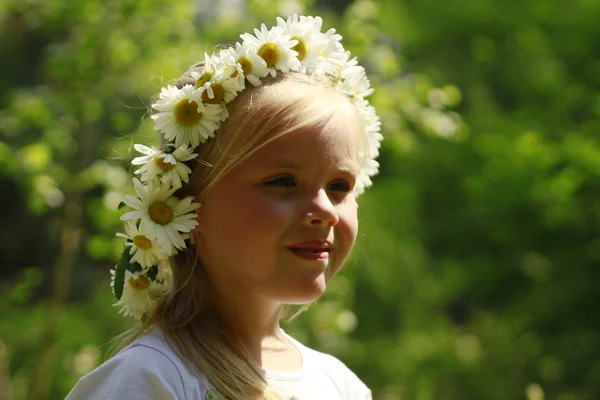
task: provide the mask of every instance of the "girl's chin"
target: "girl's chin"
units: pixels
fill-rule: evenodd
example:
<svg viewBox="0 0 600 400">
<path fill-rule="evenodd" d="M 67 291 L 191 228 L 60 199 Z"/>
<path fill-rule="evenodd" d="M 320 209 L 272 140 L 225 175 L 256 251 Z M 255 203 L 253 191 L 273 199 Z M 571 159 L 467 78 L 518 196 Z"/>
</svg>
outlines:
<svg viewBox="0 0 600 400">
<path fill-rule="evenodd" d="M 308 304 L 320 298 L 324 294 L 327 285 L 324 273 L 322 273 L 311 279 L 306 278 L 300 279 L 292 284 L 282 293 L 280 293 L 281 297 L 280 301 L 287 304 L 300 305 Z"/>
</svg>

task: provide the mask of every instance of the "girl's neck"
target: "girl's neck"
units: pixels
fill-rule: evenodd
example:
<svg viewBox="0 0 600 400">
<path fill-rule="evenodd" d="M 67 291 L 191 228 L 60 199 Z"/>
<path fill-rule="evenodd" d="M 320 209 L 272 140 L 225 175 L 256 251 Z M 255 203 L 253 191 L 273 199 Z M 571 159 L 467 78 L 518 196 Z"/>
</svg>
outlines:
<svg viewBox="0 0 600 400">
<path fill-rule="evenodd" d="M 279 322 L 284 304 L 268 301 L 263 298 L 250 296 L 240 296 L 238 292 L 237 295 L 218 296 L 217 306 L 223 318 L 232 329 L 257 363 L 262 366 L 263 351 L 283 351 L 289 346 L 289 342 L 282 333 Z"/>
</svg>

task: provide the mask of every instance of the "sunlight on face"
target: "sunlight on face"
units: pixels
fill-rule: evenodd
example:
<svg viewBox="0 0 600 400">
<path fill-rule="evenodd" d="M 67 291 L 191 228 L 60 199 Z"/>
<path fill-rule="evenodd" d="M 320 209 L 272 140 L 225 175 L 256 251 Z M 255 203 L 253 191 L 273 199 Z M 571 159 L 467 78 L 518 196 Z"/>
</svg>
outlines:
<svg viewBox="0 0 600 400">
<path fill-rule="evenodd" d="M 289 133 L 264 146 L 222 178 L 208 195 L 199 211 L 199 253 L 212 282 L 223 294 L 259 296 L 279 303 L 302 304 L 315 300 L 324 292 L 327 282 L 341 267 L 349 253 L 356 238 L 358 227 L 356 202 L 352 192 L 359 169 L 357 153 L 359 149 L 356 129 L 346 116 L 340 113 L 321 126 L 300 129 Z"/>
</svg>

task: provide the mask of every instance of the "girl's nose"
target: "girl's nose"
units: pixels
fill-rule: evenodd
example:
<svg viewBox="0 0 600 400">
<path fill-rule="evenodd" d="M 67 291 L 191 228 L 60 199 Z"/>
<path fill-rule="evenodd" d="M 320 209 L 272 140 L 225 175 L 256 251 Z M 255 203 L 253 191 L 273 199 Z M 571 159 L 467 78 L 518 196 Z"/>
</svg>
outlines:
<svg viewBox="0 0 600 400">
<path fill-rule="evenodd" d="M 336 208 L 329 197 L 325 189 L 319 189 L 319 191 L 314 195 L 302 216 L 303 222 L 312 227 L 327 227 L 336 225 L 339 221 L 339 217 L 337 213 Z"/>
</svg>

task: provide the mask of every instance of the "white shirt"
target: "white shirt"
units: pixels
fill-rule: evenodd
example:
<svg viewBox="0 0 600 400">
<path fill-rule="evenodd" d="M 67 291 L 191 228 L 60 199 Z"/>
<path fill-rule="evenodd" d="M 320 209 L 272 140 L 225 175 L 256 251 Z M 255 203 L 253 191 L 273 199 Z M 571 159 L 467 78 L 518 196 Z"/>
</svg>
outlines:
<svg viewBox="0 0 600 400">
<path fill-rule="evenodd" d="M 116 399 L 133 400 L 151 399 L 162 400 L 204 400 L 217 399 L 211 385 L 207 381 L 203 382 L 187 368 L 183 362 L 167 343 L 162 332 L 158 329 L 138 339 L 115 356 L 88 374 L 82 377 L 65 400 L 77 400 L 81 399 L 100 400 Z M 313 350 L 286 335 L 289 340 L 297 347 L 302 356 L 302 368 L 293 372 L 274 371 L 265 371 L 266 379 L 290 400 L 372 400 L 371 392 L 357 376 L 335 357 Z"/>
</svg>

